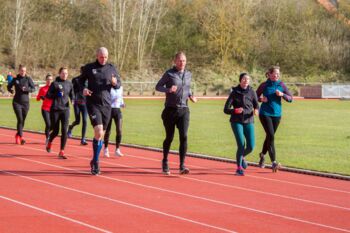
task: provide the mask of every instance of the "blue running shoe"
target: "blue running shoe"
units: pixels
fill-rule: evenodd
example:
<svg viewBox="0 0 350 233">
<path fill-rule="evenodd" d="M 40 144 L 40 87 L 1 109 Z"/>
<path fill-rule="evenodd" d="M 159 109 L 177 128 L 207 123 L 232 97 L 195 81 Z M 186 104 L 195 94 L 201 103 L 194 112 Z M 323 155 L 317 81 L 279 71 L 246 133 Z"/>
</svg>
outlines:
<svg viewBox="0 0 350 233">
<path fill-rule="evenodd" d="M 244 176 L 244 170 L 239 168 L 236 170 L 236 175 L 239 176 Z"/>
</svg>

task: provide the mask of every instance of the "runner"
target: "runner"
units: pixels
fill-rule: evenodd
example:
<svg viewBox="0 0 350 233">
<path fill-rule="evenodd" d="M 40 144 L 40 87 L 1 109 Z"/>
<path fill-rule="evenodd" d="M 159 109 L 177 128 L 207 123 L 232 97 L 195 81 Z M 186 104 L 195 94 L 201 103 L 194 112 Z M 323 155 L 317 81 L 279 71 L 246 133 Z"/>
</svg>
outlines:
<svg viewBox="0 0 350 233">
<path fill-rule="evenodd" d="M 165 107 L 162 113 L 162 119 L 166 134 L 166 137 L 163 143 L 163 151 L 162 170 L 163 174 L 170 175 L 170 172 L 168 164 L 168 155 L 175 131 L 175 125 L 179 131 L 180 143 L 179 148 L 180 164 L 179 169 L 181 174 L 188 174 L 189 170 L 185 165 L 185 159 L 187 151 L 187 133 L 189 125 L 190 113 L 188 106 L 188 99 L 195 103 L 198 100 L 193 96 L 190 88 L 192 76 L 191 72 L 185 69 L 186 65 L 186 55 L 182 52 L 178 52 L 174 57 L 175 66 L 164 73 L 162 77 L 158 82 L 156 86 L 157 91 L 166 93 Z"/>
<path fill-rule="evenodd" d="M 51 152 L 52 143 L 55 138 L 59 133 L 60 123 L 61 125 L 61 137 L 60 150 L 58 156 L 59 159 L 67 159 L 64 153 L 65 146 L 67 141 L 67 132 L 69 121 L 70 111 L 69 102 L 69 98 L 72 102 L 73 96 L 73 86 L 71 81 L 67 80 L 68 76 L 68 69 L 65 67 L 61 67 L 59 70 L 59 77 L 51 84 L 46 97 L 53 100 L 52 105 L 50 111 L 50 116 L 52 127 L 52 131 L 49 138 L 46 148 L 47 152 Z"/>
<path fill-rule="evenodd" d="M 34 92 L 35 88 L 33 81 L 26 73 L 26 66 L 22 65 L 19 65 L 19 73 L 16 77 L 12 82 L 8 83 L 7 89 L 12 95 L 14 92 L 13 87 L 14 85 L 15 93 L 13 100 L 13 108 L 16 115 L 17 121 L 17 132 L 15 136 L 15 140 L 16 144 L 20 144 L 24 145 L 26 141 L 23 138 L 23 130 L 25 122 L 26 117 L 28 113 L 30 106 L 29 93 Z"/>
<path fill-rule="evenodd" d="M 233 88 L 225 104 L 224 109 L 224 113 L 231 115 L 230 119 L 231 125 L 236 141 L 237 145 L 236 158 L 237 166 L 236 175 L 244 176 L 244 171 L 247 167 L 247 163 L 244 158 L 254 149 L 255 144 L 254 121 L 254 115 L 258 115 L 259 106 L 256 94 L 252 87 L 249 86 L 250 80 L 250 76 L 246 73 L 240 73 L 239 80 L 240 84 Z"/>
<path fill-rule="evenodd" d="M 37 96 L 36 99 L 38 101 L 42 100 L 43 101 L 41 109 L 42 116 L 44 120 L 45 124 L 45 132 L 46 140 L 45 144 L 47 144 L 51 128 L 50 117 L 50 110 L 52 103 L 52 99 L 46 98 L 46 95 L 53 80 L 53 78 L 51 74 L 47 74 L 46 77 L 46 85 L 40 88 Z"/>
<path fill-rule="evenodd" d="M 274 141 L 276 132 L 280 122 L 282 114 L 281 98 L 288 102 L 292 102 L 293 98 L 287 87 L 280 79 L 280 68 L 277 66 L 272 66 L 267 72 L 268 80 L 262 83 L 261 83 L 257 90 L 257 94 L 259 102 L 262 102 L 259 114 L 259 118 L 262 125 L 266 134 L 266 135 L 261 153 L 259 154 L 260 158 L 259 165 L 261 168 L 265 168 L 265 155 L 268 151 L 272 164 L 272 171 L 276 173 L 281 166 L 281 164 L 276 161 L 276 154 Z"/>
</svg>

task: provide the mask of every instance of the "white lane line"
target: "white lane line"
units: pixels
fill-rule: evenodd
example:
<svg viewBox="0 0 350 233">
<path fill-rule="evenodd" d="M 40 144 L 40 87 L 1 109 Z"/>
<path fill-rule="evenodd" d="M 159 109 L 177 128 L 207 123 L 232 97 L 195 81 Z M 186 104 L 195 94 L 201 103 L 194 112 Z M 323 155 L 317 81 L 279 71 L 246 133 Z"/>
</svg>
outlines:
<svg viewBox="0 0 350 233">
<path fill-rule="evenodd" d="M 164 212 L 153 209 L 123 201 L 95 194 L 77 189 L 65 186 L 34 178 L 27 176 L 21 175 L 16 173 L 3 170 L 0 170 L 0 172 L 1 172 L 33 181 L 51 186 L 58 188 L 75 192 L 93 197 L 105 200 L 135 208 L 150 212 L 177 219 L 195 224 L 221 231 L 226 232 L 234 233 L 236 232 L 225 228 L 223 228 L 219 227 L 201 222 L 182 217 Z M 62 169 L 67 170 L 73 171 L 79 174 L 89 174 L 91 173 L 78 171 L 76 170 L 50 164 L 28 159 L 22 159 L 24 160 L 49 166 Z M 97 177 L 101 177 L 103 176 L 99 176 Z"/>
<path fill-rule="evenodd" d="M 28 204 L 14 199 L 0 195 L 0 199 L 1 198 L 10 202 L 30 208 L 56 217 L 72 222 L 82 226 L 96 230 L 100 232 L 109 233 L 111 233 L 112 232 L 107 230 L 88 224 L 74 219 L 58 214 L 51 211 L 40 208 L 39 207 Z M 1 171 L 0 169 L 1 173 L 5 171 Z"/>
<path fill-rule="evenodd" d="M 335 230 L 346 232 L 350 232 L 350 230 L 336 227 L 319 223 L 291 217 L 284 215 L 276 214 L 271 212 L 260 210 L 226 202 L 208 198 L 203 197 L 184 193 L 152 186 L 129 181 L 116 178 L 108 177 L 109 176 L 100 175 L 98 177 L 110 180 L 129 184 L 141 187 L 175 194 L 196 199 L 210 202 L 222 205 L 233 207 L 250 211 L 261 214 L 263 214 L 272 216 L 288 220 L 307 224 L 325 228 Z M 27 161 L 34 163 L 42 164 L 48 166 L 62 169 L 76 172 L 77 173 L 85 174 L 88 172 L 83 172 L 73 169 L 60 166 L 47 163 L 29 159 L 17 157 L 14 158 Z M 28 147 L 28 149 L 43 151 L 43 150 Z M 85 159 L 80 157 L 74 156 L 80 159 L 88 160 L 90 159 Z"/>
<path fill-rule="evenodd" d="M 270 178 L 263 177 L 246 174 L 245 177 L 255 178 L 256 179 L 261 179 L 276 182 L 293 185 L 311 188 L 324 190 L 342 193 L 350 194 L 350 191 L 348 191 L 337 189 L 320 186 L 299 183 L 288 181 Z M 233 174 L 229 172 L 225 172 L 215 169 L 213 169 L 206 167 L 194 165 L 189 165 L 189 167 L 204 169 L 205 169 L 223 174 L 228 174 L 232 175 Z M 129 154 L 124 154 L 130 157 L 134 157 L 134 158 L 147 160 L 160 162 L 160 160 L 159 160 L 148 158 L 141 156 L 136 156 Z M 70 145 L 70 146 L 81 149 L 85 150 L 89 150 L 91 153 L 91 149 L 89 149 L 85 147 L 73 145 Z M 33 141 L 44 142 L 41 140 L 39 140 L 32 137 Z M 0 135 L 6 136 L 10 136 L 12 135 L 4 134 L 0 133 Z M 170 163 L 173 164 L 178 164 L 176 163 Z M 138 149 L 136 150 L 140 150 L 142 149 Z"/>
<path fill-rule="evenodd" d="M 330 191 L 343 193 L 348 194 L 350 194 L 350 191 L 348 191 L 337 189 L 319 186 L 312 185 L 299 183 L 288 181 L 275 179 L 257 176 L 246 174 L 245 173 L 245 177 L 249 177 L 257 179 L 269 180 L 270 181 L 283 183 L 288 184 L 305 187 L 319 189 Z M 224 172 L 220 170 L 214 169 L 213 169 L 206 167 L 194 165 L 188 165 L 188 167 L 196 168 L 205 169 L 215 172 L 223 174 L 228 174 L 232 175 L 234 173 L 232 172 Z M 140 158 L 145 160 L 156 161 L 160 163 L 161 160 L 154 159 L 148 158 L 141 156 L 137 156 L 125 153 L 126 156 L 135 158 L 140 159 Z M 178 165 L 178 163 L 172 162 L 170 163 Z"/>
</svg>

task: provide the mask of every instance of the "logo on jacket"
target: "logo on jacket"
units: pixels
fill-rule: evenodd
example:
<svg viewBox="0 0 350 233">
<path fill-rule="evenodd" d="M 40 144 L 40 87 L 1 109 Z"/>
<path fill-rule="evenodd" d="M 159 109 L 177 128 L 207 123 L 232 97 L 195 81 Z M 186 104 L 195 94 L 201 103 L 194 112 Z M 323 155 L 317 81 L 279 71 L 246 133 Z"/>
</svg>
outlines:
<svg viewBox="0 0 350 233">
<path fill-rule="evenodd" d="M 92 69 L 92 73 L 95 74 L 97 74 L 97 70 L 96 69 Z"/>
<path fill-rule="evenodd" d="M 63 88 L 63 87 L 60 83 L 58 86 L 61 91 Z"/>
</svg>

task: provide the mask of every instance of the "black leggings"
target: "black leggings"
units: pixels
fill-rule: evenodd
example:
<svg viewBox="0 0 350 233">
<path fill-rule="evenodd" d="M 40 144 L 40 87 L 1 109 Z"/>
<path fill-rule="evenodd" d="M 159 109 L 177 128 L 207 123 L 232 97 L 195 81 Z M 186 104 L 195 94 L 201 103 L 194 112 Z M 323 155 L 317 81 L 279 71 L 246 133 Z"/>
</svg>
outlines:
<svg viewBox="0 0 350 233">
<path fill-rule="evenodd" d="M 87 126 L 87 108 L 85 104 L 74 104 L 74 108 L 75 120 L 69 127 L 70 132 L 75 126 L 80 124 L 80 113 L 82 117 L 82 140 L 86 139 L 85 138 Z"/>
<path fill-rule="evenodd" d="M 114 120 L 116 127 L 116 148 L 119 148 L 121 142 L 122 136 L 122 113 L 120 109 L 121 108 L 112 108 L 111 113 L 111 117 L 105 133 L 104 138 L 104 144 L 106 149 L 108 146 L 110 133 L 111 131 L 112 121 Z"/>
<path fill-rule="evenodd" d="M 21 104 L 14 102 L 13 103 L 13 107 L 17 120 L 17 136 L 18 134 L 21 138 L 23 135 L 23 129 L 25 122 L 25 120 L 29 110 L 29 103 L 25 103 Z"/>
<path fill-rule="evenodd" d="M 48 138 L 50 133 L 51 127 L 50 112 L 46 111 L 42 109 L 41 111 L 45 124 L 45 134 L 46 138 Z"/>
<path fill-rule="evenodd" d="M 170 148 L 171 144 L 173 140 L 175 129 L 175 125 L 179 131 L 179 138 L 180 142 L 179 146 L 180 164 L 180 168 L 184 167 L 185 158 L 187 151 L 187 134 L 189 126 L 189 121 L 190 113 L 188 108 L 172 108 L 166 107 L 162 113 L 162 118 L 166 133 L 166 137 L 163 143 L 163 160 L 165 163 L 168 159 L 168 155 Z"/>
<path fill-rule="evenodd" d="M 274 142 L 275 134 L 279 125 L 281 117 L 273 117 L 269 116 L 259 115 L 259 118 L 262 125 L 265 131 L 266 135 L 262 150 L 262 153 L 265 154 L 268 152 L 272 163 L 273 162 L 276 161 L 276 154 Z"/>
<path fill-rule="evenodd" d="M 69 109 L 65 110 L 51 110 L 50 115 L 51 119 L 52 131 L 49 137 L 49 141 L 52 142 L 59 132 L 59 125 L 61 121 L 61 144 L 60 149 L 63 150 L 64 150 L 66 144 L 67 138 L 67 132 L 69 120 Z"/>
</svg>

